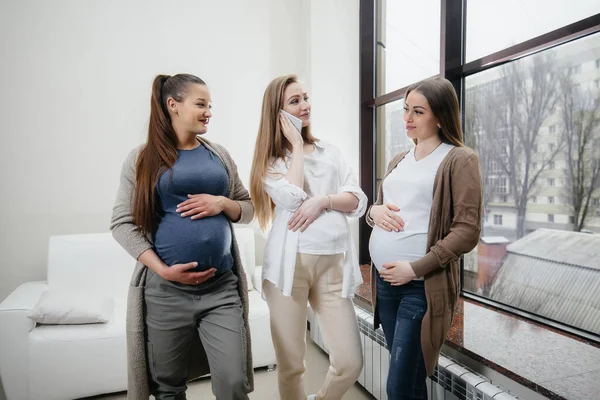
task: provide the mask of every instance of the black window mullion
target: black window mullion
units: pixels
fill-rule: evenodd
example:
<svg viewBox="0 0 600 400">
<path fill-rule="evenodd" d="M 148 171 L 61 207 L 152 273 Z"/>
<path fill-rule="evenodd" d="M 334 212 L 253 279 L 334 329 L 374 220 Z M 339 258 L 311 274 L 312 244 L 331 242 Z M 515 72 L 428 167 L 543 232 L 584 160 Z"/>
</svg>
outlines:
<svg viewBox="0 0 600 400">
<path fill-rule="evenodd" d="M 360 155 L 360 184 L 363 191 L 366 195 L 370 204 L 374 203 L 376 186 L 375 167 L 376 154 L 375 109 L 369 104 L 375 96 L 376 38 L 375 30 L 376 16 L 376 0 L 360 0 L 360 20 L 359 24 L 360 46 L 360 135 L 359 141 Z M 365 218 L 359 218 L 359 263 L 364 264 L 370 263 L 370 258 L 368 245 L 371 229 L 366 222 Z"/>
</svg>

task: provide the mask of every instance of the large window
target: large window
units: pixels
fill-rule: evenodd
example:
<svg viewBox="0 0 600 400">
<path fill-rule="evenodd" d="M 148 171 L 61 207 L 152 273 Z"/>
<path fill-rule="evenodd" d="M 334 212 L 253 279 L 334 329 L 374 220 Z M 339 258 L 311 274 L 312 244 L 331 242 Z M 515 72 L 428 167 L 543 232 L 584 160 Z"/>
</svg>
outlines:
<svg viewBox="0 0 600 400">
<path fill-rule="evenodd" d="M 383 95 L 422 79 L 439 74 L 440 70 L 440 0 L 421 0 L 417 3 L 407 1 L 387 0 L 377 0 L 378 8 L 377 75 L 377 95 Z M 428 25 L 424 26 L 422 18 L 407 18 L 408 15 L 416 14 L 427 15 Z"/>
<path fill-rule="evenodd" d="M 578 0 L 568 3 L 561 0 L 468 0 L 467 5 L 466 40 L 466 62 L 472 61 L 562 27 L 600 12 L 600 7 L 597 0 Z M 572 67 L 575 72 L 579 67 L 575 65 Z"/>
<path fill-rule="evenodd" d="M 376 175 L 378 181 L 382 179 L 385 173 L 388 164 L 395 155 L 410 148 L 413 144 L 406 134 L 406 130 L 403 118 L 404 98 L 387 104 L 377 108 L 377 171 Z"/>
<path fill-rule="evenodd" d="M 361 7 L 373 6 L 373 44 L 369 40 L 361 42 L 361 140 L 374 146 L 363 146 L 361 152 L 361 184 L 371 200 L 392 156 L 413 145 L 406 135 L 402 118 L 403 88 L 429 76 L 440 74 L 454 83 L 461 103 L 466 144 L 478 152 L 482 176 L 484 211 L 482 222 L 482 240 L 468 257 L 464 257 L 463 294 L 565 329 L 596 340 L 600 331 L 600 259 L 596 249 L 600 248 L 600 91 L 597 84 L 600 80 L 600 7 L 596 0 L 583 0 L 567 5 L 554 0 L 470 0 L 412 3 L 379 0 L 375 1 L 361 0 Z M 368 260 L 369 227 L 360 224 L 361 261 Z M 420 18 L 414 18 L 414 7 L 418 7 Z M 418 21 L 422 29 L 414 29 L 413 21 Z M 361 29 L 369 25 L 366 17 Z M 372 69 L 364 68 L 371 61 Z"/>
</svg>

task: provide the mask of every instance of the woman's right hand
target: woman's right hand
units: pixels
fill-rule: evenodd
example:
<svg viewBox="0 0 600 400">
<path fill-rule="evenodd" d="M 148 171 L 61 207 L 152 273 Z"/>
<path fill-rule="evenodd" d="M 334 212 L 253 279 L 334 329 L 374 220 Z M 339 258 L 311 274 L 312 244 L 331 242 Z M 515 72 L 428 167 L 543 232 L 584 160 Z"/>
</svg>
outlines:
<svg viewBox="0 0 600 400">
<path fill-rule="evenodd" d="M 404 221 L 397 215 L 394 213 L 401 210 L 396 205 L 390 204 L 383 204 L 381 205 L 375 205 L 371 207 L 369 215 L 377 226 L 389 232 L 393 231 L 398 232 L 404 229 Z"/>
<path fill-rule="evenodd" d="M 304 142 L 301 133 L 289 120 L 284 114 L 280 112 L 279 114 L 280 122 L 283 133 L 285 137 L 290 143 L 294 147 L 300 146 L 302 148 Z"/>
<path fill-rule="evenodd" d="M 215 275 L 216 270 L 215 268 L 211 268 L 205 271 L 197 272 L 189 272 L 190 269 L 197 267 L 197 261 L 184 264 L 176 264 L 170 267 L 165 267 L 161 272 L 161 276 L 163 279 L 189 285 L 197 285 L 211 278 Z"/>
</svg>

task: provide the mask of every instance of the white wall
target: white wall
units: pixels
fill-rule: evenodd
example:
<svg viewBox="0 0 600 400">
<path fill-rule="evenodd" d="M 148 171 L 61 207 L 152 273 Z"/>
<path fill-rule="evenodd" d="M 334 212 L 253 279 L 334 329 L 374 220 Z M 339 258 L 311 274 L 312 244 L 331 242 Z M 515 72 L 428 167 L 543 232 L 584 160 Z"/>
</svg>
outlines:
<svg viewBox="0 0 600 400">
<path fill-rule="evenodd" d="M 156 73 L 192 72 L 209 82 L 214 104 L 214 115 L 208 137 L 225 145 L 239 165 L 242 178 L 247 184 L 260 111 L 263 90 L 271 77 L 292 71 L 305 72 L 306 59 L 293 50 L 306 48 L 303 36 L 290 35 L 286 45 L 274 48 L 273 37 L 281 37 L 282 21 L 294 21 L 303 4 L 292 1 L 274 8 L 272 0 L 242 1 L 182 1 L 167 3 L 160 1 L 89 1 L 64 0 L 48 1 L 0 2 L 0 45 L 3 60 L 0 76 L 0 135 L 0 176 L 3 187 L 0 196 L 0 255 L 0 299 L 5 298 L 20 282 L 45 278 L 46 241 L 51 234 L 107 231 L 121 164 L 128 151 L 146 138 L 151 81 Z"/>
<path fill-rule="evenodd" d="M 22 282 L 44 279 L 48 236 L 58 234 L 107 231 L 122 162 L 128 151 L 145 140 L 151 82 L 155 74 L 185 72 L 196 74 L 209 83 L 214 104 L 214 115 L 207 137 L 226 146 L 238 164 L 243 181 L 247 185 L 264 89 L 271 79 L 281 74 L 298 73 L 304 80 L 312 98 L 314 127 L 316 136 L 338 145 L 358 173 L 358 0 L 237 0 L 219 1 L 181 0 L 176 2 L 138 1 L 21 0 L 0 2 L 0 138 L 0 239 L 0 301 Z M 357 223 L 352 223 L 356 239 Z"/>
</svg>

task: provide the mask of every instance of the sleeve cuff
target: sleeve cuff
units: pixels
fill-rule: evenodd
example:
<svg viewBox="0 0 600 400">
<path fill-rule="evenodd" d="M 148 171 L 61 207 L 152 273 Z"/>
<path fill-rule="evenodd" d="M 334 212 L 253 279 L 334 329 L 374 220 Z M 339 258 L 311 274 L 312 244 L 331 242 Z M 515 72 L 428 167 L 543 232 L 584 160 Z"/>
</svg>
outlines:
<svg viewBox="0 0 600 400">
<path fill-rule="evenodd" d="M 347 217 L 358 218 L 362 217 L 365 213 L 367 206 L 368 199 L 364 193 L 359 187 L 355 186 L 343 186 L 340 190 L 341 193 L 350 193 L 356 196 L 359 202 L 355 210 L 354 211 L 347 213 Z"/>
<path fill-rule="evenodd" d="M 247 224 L 249 223 L 253 220 L 254 216 L 254 208 L 251 202 L 252 201 L 236 201 L 236 203 L 240 206 L 240 210 L 241 212 L 239 220 L 234 223 Z"/>
<path fill-rule="evenodd" d="M 267 192 L 276 206 L 294 212 L 308 196 L 306 192 L 301 188 L 291 183 L 286 178 L 281 178 L 280 181 L 275 183 L 275 184 L 267 182 Z"/>
<path fill-rule="evenodd" d="M 282 178 L 284 181 L 285 186 L 285 190 L 289 191 L 289 194 L 302 200 L 305 200 L 308 196 L 308 194 L 301 188 L 296 185 L 289 182 L 286 178 Z"/>
<path fill-rule="evenodd" d="M 371 208 L 375 205 L 372 205 L 368 207 L 365 217 L 365 219 L 367 223 L 370 227 L 374 227 L 375 223 L 373 219 L 370 216 L 370 212 Z"/>
<path fill-rule="evenodd" d="M 148 250 L 155 248 L 147 242 L 142 244 L 141 244 L 134 249 L 133 249 L 129 252 L 137 261 L 141 255 Z"/>
<path fill-rule="evenodd" d="M 429 251 L 425 256 L 418 260 L 410 263 L 411 266 L 417 278 L 423 277 L 437 268 L 441 266 L 440 262 L 437 256 L 433 251 Z"/>
</svg>

